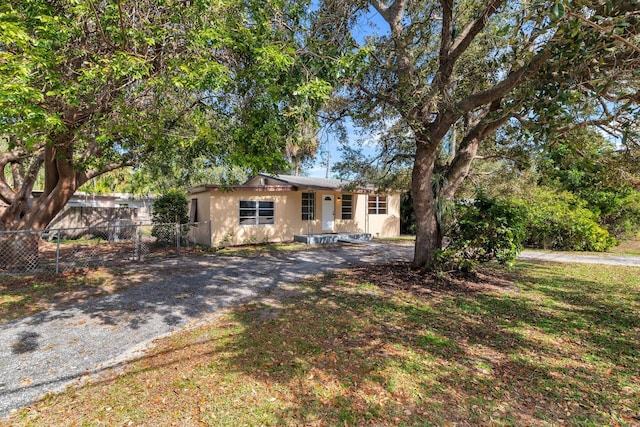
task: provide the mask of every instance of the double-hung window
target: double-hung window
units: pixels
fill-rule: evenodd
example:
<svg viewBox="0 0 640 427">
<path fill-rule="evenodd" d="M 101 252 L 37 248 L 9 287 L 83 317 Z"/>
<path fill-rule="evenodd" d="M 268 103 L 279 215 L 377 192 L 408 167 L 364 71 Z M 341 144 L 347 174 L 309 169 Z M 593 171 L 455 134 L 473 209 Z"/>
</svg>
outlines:
<svg viewBox="0 0 640 427">
<path fill-rule="evenodd" d="M 343 194 L 342 197 L 342 219 L 345 220 L 351 220 L 353 217 L 353 205 L 352 194 Z"/>
<path fill-rule="evenodd" d="M 370 196 L 368 204 L 368 214 L 387 214 L 387 196 L 377 195 L 375 196 Z"/>
<path fill-rule="evenodd" d="M 241 200 L 239 203 L 239 221 L 240 225 L 265 225 L 274 224 L 274 201 L 251 201 Z"/>
<path fill-rule="evenodd" d="M 302 192 L 302 220 L 315 220 L 315 193 L 311 192 Z"/>
</svg>

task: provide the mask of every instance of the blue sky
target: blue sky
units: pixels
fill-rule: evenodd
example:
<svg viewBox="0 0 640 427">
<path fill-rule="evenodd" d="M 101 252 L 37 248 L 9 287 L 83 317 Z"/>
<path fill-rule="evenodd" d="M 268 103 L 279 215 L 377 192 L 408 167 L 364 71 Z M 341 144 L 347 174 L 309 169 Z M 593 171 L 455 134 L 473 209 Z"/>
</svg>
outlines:
<svg viewBox="0 0 640 427">
<path fill-rule="evenodd" d="M 321 129 L 320 144 L 317 154 L 312 166 L 303 170 L 302 174 L 313 177 L 327 177 L 326 156 L 327 149 L 330 153 L 330 168 L 328 178 L 338 177 L 331 169 L 336 163 L 342 160 L 341 143 L 337 140 L 335 136 L 328 132 L 323 132 Z M 363 154 L 367 156 L 371 156 L 377 152 L 374 134 L 364 134 L 356 129 L 348 117 L 345 121 L 345 127 L 347 132 L 348 142 L 350 146 L 356 146 L 360 147 Z"/>
<path fill-rule="evenodd" d="M 313 165 L 302 172 L 305 175 L 316 177 L 325 177 L 327 172 L 326 163 L 326 153 L 328 149 L 330 153 L 330 167 L 341 160 L 340 143 L 334 136 L 327 133 L 320 136 L 320 146 Z M 368 11 L 362 15 L 354 27 L 352 32 L 355 39 L 358 43 L 363 44 L 366 37 L 373 34 L 383 34 L 388 32 L 388 25 L 371 6 Z M 367 139 L 366 135 L 357 134 L 351 122 L 348 119 L 345 125 L 350 145 L 362 145 L 361 142 Z M 364 146 L 362 151 L 369 156 L 376 151 L 371 147 Z M 330 170 L 329 177 L 334 177 L 335 173 Z"/>
</svg>

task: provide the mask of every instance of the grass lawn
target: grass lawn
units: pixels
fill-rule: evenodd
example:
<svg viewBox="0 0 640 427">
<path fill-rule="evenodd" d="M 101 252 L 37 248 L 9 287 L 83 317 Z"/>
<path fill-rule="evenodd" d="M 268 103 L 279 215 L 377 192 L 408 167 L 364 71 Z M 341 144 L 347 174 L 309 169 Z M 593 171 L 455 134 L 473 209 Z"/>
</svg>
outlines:
<svg viewBox="0 0 640 427">
<path fill-rule="evenodd" d="M 60 305 L 64 305 L 81 301 L 85 299 L 114 292 L 140 282 L 117 280 L 121 272 L 99 268 L 92 270 L 74 271 L 58 274 L 11 276 L 0 276 L 0 323 L 23 316 L 33 314 Z"/>
<path fill-rule="evenodd" d="M 310 246 L 305 244 L 293 242 L 286 242 L 284 243 L 277 243 L 261 244 L 237 246 L 229 246 L 216 250 L 216 253 L 220 255 L 241 256 L 245 257 L 250 256 L 261 256 L 281 252 L 290 252 L 303 250 L 307 250 Z"/>
<path fill-rule="evenodd" d="M 377 241 L 398 242 L 415 242 L 415 236 L 413 235 L 402 235 L 398 237 L 378 238 L 373 239 Z"/>
<path fill-rule="evenodd" d="M 402 264 L 356 269 L 308 281 L 293 289 L 226 312 L 217 322 L 162 339 L 145 357 L 132 363 L 126 371 L 111 374 L 79 389 L 72 389 L 17 412 L 8 422 L 12 425 L 50 426 L 55 425 L 181 426 L 300 425 L 322 426 L 349 425 L 539 425 L 640 426 L 640 268 L 544 263 L 518 263 L 513 272 L 484 268 L 476 278 L 419 276 Z"/>
<path fill-rule="evenodd" d="M 640 237 L 638 238 L 622 241 L 618 246 L 611 248 L 610 252 L 620 255 L 629 255 L 640 256 Z"/>
</svg>

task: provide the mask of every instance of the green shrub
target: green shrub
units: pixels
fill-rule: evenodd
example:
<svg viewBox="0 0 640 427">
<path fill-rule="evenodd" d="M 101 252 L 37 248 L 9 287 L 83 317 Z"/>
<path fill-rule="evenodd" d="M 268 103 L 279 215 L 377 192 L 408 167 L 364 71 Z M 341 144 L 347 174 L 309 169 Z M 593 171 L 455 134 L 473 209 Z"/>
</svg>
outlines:
<svg viewBox="0 0 640 427">
<path fill-rule="evenodd" d="M 189 222 L 188 211 L 188 201 L 185 193 L 178 190 L 170 190 L 157 198 L 153 204 L 152 213 L 152 220 L 154 224 L 151 233 L 159 242 L 168 243 L 175 243 L 176 237 L 176 229 L 175 224 L 185 224 Z M 184 235 L 187 231 L 187 227 L 180 227 Z"/>
<path fill-rule="evenodd" d="M 619 239 L 629 238 L 635 236 L 640 230 L 640 192 L 634 192 L 621 199 L 613 210 L 601 219 L 609 232 Z"/>
<path fill-rule="evenodd" d="M 437 251 L 434 256 L 434 268 L 439 271 L 451 271 L 474 272 L 479 264 L 478 260 L 467 258 L 465 253 L 454 248 L 449 247 L 449 248 Z"/>
<path fill-rule="evenodd" d="M 402 193 L 400 197 L 400 220 L 401 234 L 406 234 L 415 235 L 417 226 L 416 225 L 416 221 L 415 212 L 413 206 L 413 199 L 411 193 L 407 192 L 408 193 Z"/>
<path fill-rule="evenodd" d="M 531 247 L 558 250 L 587 251 L 606 251 L 617 243 L 615 238 L 599 225 L 599 216 L 585 207 L 587 203 L 568 191 L 557 192 L 543 187 L 537 187 L 527 201 L 528 212 L 525 245 Z"/>
<path fill-rule="evenodd" d="M 449 247 L 436 255 L 436 264 L 439 268 L 454 269 L 465 271 L 472 271 L 478 263 L 496 260 L 502 264 L 511 265 L 521 251 L 526 217 L 526 209 L 519 203 L 505 199 L 488 197 L 483 191 L 479 190 L 474 201 L 470 203 L 458 203 L 455 209 L 455 218 L 449 228 L 448 234 L 451 240 Z"/>
</svg>

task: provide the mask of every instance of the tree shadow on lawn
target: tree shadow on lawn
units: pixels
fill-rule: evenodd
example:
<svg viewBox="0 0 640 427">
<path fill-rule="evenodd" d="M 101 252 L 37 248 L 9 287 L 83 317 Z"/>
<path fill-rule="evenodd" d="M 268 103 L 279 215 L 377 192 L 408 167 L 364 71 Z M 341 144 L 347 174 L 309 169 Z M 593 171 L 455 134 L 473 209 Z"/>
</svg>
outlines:
<svg viewBox="0 0 640 427">
<path fill-rule="evenodd" d="M 459 280 L 434 286 L 432 278 L 417 278 L 411 286 L 395 281 L 391 288 L 378 278 L 386 273 L 373 267 L 309 284 L 310 293 L 292 303 L 274 319 L 263 317 L 271 308 L 265 305 L 252 305 L 233 312 L 233 319 L 243 325 L 242 331 L 220 352 L 235 355 L 222 362 L 227 369 L 248 374 L 259 381 L 276 383 L 296 397 L 296 404 L 282 407 L 276 424 L 361 424 L 372 418 L 385 424 L 412 424 L 429 423 L 551 425 L 566 423 L 637 423 L 638 400 L 627 387 L 638 379 L 638 356 L 630 352 L 638 343 L 638 332 L 604 341 L 606 333 L 634 323 L 629 317 L 610 318 L 597 334 L 580 326 L 599 321 L 603 315 L 589 306 L 591 299 L 573 300 L 574 308 L 550 309 L 501 283 L 480 287 L 472 280 Z M 391 275 L 406 280 L 406 273 L 396 266 L 381 266 Z M 573 281 L 571 286 L 593 287 L 594 283 Z M 429 290 L 417 293 L 410 291 L 418 283 Z M 601 303 L 599 309 L 607 311 L 617 308 Z M 380 288 L 366 284 L 383 282 Z"/>
<path fill-rule="evenodd" d="M 81 366 L 87 366 L 89 372 L 99 372 L 106 361 L 117 358 L 137 345 L 172 331 L 193 321 L 201 321 L 222 308 L 256 298 L 260 293 L 287 283 L 296 283 L 313 273 L 327 271 L 338 266 L 357 262 L 360 255 L 371 256 L 370 251 L 315 250 L 299 253 L 249 259 L 229 257 L 203 257 L 184 260 L 170 260 L 165 263 L 139 268 L 135 275 L 126 275 L 121 279 L 129 282 L 125 289 L 96 297 L 91 294 L 74 298 L 50 299 L 48 309 L 27 317 L 22 317 L 0 324 L 0 338 L 8 344 L 7 350 L 0 348 L 0 357 L 16 355 L 18 351 L 29 350 L 29 370 L 19 374 L 31 378 L 27 385 L 20 382 L 16 372 L 5 372 L 12 387 L 4 387 L 0 392 L 3 396 L 16 396 L 22 393 L 30 393 L 34 398 L 43 393 L 86 375 L 87 371 Z M 25 344 L 24 336 L 39 336 L 37 342 Z M 48 369 L 37 369 L 43 365 Z M 0 404 L 0 411 L 6 408 Z"/>
<path fill-rule="evenodd" d="M 547 282 L 526 270 L 513 274 L 484 269 L 477 278 L 424 276 L 412 272 L 405 263 L 358 268 L 306 281 L 285 300 L 267 295 L 263 300 L 231 310 L 221 322 L 170 338 L 124 374 L 106 382 L 110 391 L 100 391 L 96 382 L 92 405 L 133 407 L 132 411 L 143 411 L 140 420 L 166 412 L 169 420 L 190 419 L 209 425 L 263 424 L 280 425 L 413 425 L 436 424 L 479 425 L 638 424 L 639 360 L 630 350 L 638 347 L 638 329 L 604 343 L 607 334 L 636 324 L 631 316 L 607 317 L 599 312 L 621 308 L 610 301 L 601 301 L 597 310 L 590 305 L 596 297 L 579 298 L 569 295 L 567 289 L 599 289 L 596 282 L 577 279 L 568 284 L 550 269 L 545 273 L 554 280 Z M 544 264 L 530 264 L 530 269 L 545 269 Z M 624 314 L 634 309 L 625 304 Z M 601 329 L 587 329 L 592 323 Z"/>
<path fill-rule="evenodd" d="M 640 269 L 634 269 L 639 275 L 625 278 L 624 282 L 607 280 L 598 281 L 579 279 L 567 280 L 566 275 L 562 273 L 564 265 L 551 263 L 534 263 L 523 265 L 530 269 L 536 268 L 536 277 L 518 277 L 522 288 L 527 288 L 534 294 L 539 295 L 545 310 L 553 314 L 560 322 L 552 321 L 547 327 L 549 333 L 571 335 L 585 345 L 595 349 L 599 353 L 605 353 L 608 359 L 617 364 L 631 366 L 640 364 L 640 355 L 638 351 L 640 347 Z M 599 272 L 607 273 L 618 269 L 611 266 L 599 266 Z M 531 295 L 533 299 L 537 299 L 535 295 Z"/>
<path fill-rule="evenodd" d="M 242 267 L 242 263 L 225 260 L 224 267 L 210 263 L 205 265 L 189 262 L 159 269 L 140 269 L 136 275 L 125 276 L 121 279 L 129 282 L 126 288 L 105 295 L 95 296 L 93 289 L 86 293 L 81 292 L 93 286 L 82 284 L 74 290 L 62 289 L 84 295 L 74 298 L 51 298 L 48 302 L 48 309 L 26 317 L 19 318 L 0 324 L 0 337 L 8 346 L 0 348 L 0 357 L 7 357 L 7 365 L 0 368 L 8 385 L 0 389 L 0 395 L 8 399 L 27 392 L 32 398 L 85 376 L 87 372 L 97 373 L 102 370 L 99 366 L 110 365 L 109 360 L 126 353 L 136 346 L 211 314 L 228 305 L 246 301 L 258 294 L 263 287 L 271 287 L 284 277 L 275 269 L 272 276 L 251 280 L 251 270 Z M 29 352 L 29 362 L 21 372 L 13 370 L 5 371 L 5 367 L 23 363 L 14 356 Z M 20 380 L 23 376 L 30 379 L 27 384 Z M 0 413 L 8 408 L 0 403 Z"/>
<path fill-rule="evenodd" d="M 69 316 L 78 311 L 95 317 L 108 325 L 115 325 L 121 317 L 131 317 L 131 312 L 154 313 L 173 313 L 177 310 L 189 317 L 195 317 L 219 309 L 219 304 L 205 304 L 201 297 L 220 296 L 223 301 L 233 300 L 240 294 L 251 294 L 276 287 L 284 283 L 294 283 L 312 275 L 351 265 L 375 262 L 376 253 L 366 248 L 329 247 L 311 249 L 294 253 L 283 253 L 251 258 L 209 255 L 174 258 L 150 264 L 135 265 L 127 269 L 119 267 L 111 273 L 107 268 L 96 277 L 92 276 L 90 271 L 79 270 L 58 276 L 50 275 L 39 277 L 17 278 L 0 286 L 2 293 L 13 296 L 16 301 L 3 302 L 0 309 L 4 312 L 0 322 L 19 319 L 33 326 Z M 396 258 L 408 256 L 409 251 L 395 244 L 378 252 L 391 252 Z M 143 315 L 129 325 L 134 329 L 144 325 L 145 319 Z M 12 309 L 14 305 L 29 305 L 22 311 Z M 169 316 L 169 323 L 173 325 L 173 317 Z M 24 314 L 32 315 L 25 320 Z"/>
</svg>

